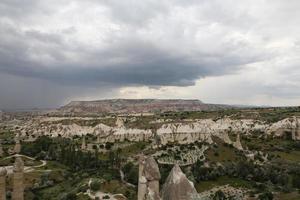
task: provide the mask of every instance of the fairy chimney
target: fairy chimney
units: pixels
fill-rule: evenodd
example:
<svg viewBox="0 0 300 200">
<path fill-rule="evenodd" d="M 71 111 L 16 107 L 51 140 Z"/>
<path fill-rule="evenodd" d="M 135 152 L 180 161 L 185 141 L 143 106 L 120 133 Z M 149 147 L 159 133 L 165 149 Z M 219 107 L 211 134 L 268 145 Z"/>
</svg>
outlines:
<svg viewBox="0 0 300 200">
<path fill-rule="evenodd" d="M 0 157 L 3 157 L 4 155 L 4 153 L 1 141 L 0 139 Z"/>
<path fill-rule="evenodd" d="M 159 194 L 159 181 L 161 177 L 157 163 L 153 157 L 149 157 L 141 156 L 139 162 L 139 173 L 138 194 L 138 200 L 148 200 L 146 199 L 158 200 L 160 199 Z"/>
<path fill-rule="evenodd" d="M 24 178 L 24 164 L 21 158 L 22 157 L 17 157 L 14 164 L 13 171 L 13 185 L 12 200 L 23 200 L 24 198 L 24 182 L 23 184 Z"/>
<path fill-rule="evenodd" d="M 0 169 L 0 200 L 6 200 L 6 177 L 7 173 L 6 168 L 2 167 Z"/>
<path fill-rule="evenodd" d="M 233 146 L 239 150 L 243 150 L 243 149 L 240 139 L 240 134 L 237 134 L 236 142 L 233 143 Z"/>
<path fill-rule="evenodd" d="M 166 180 L 165 184 L 164 184 L 161 192 L 162 200 L 188 200 L 192 199 L 192 195 L 196 195 L 197 193 L 196 189 L 194 187 L 193 182 L 189 181 L 185 174 L 183 173 L 179 166 L 180 165 L 175 165 Z"/>
<path fill-rule="evenodd" d="M 85 136 L 83 136 L 82 141 L 81 149 L 84 150 L 86 150 L 87 145 L 86 144 L 86 140 Z"/>
<path fill-rule="evenodd" d="M 19 154 L 21 151 L 21 147 L 19 135 L 16 135 L 15 140 L 14 153 Z"/>
</svg>

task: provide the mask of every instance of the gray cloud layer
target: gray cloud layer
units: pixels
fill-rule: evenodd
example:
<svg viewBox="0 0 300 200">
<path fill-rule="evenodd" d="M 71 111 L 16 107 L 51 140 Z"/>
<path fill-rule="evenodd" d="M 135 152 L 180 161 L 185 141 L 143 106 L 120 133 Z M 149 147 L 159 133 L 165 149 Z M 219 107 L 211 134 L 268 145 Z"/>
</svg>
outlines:
<svg viewBox="0 0 300 200">
<path fill-rule="evenodd" d="M 81 88 L 97 88 L 100 92 L 108 88 L 118 88 L 126 86 L 185 86 L 194 85 L 197 79 L 209 76 L 221 76 L 234 73 L 239 73 L 249 66 L 264 63 L 274 64 L 274 70 L 291 69 L 292 64 L 298 73 L 299 57 L 286 51 L 284 55 L 278 48 L 283 48 L 292 52 L 299 51 L 299 30 L 296 26 L 300 20 L 297 10 L 300 6 L 297 0 L 285 1 L 244 1 L 239 3 L 229 0 L 174 1 L 164 0 L 159 1 L 149 0 L 141 1 L 129 0 L 119 1 L 115 0 L 107 1 L 76 1 L 64 0 L 46 1 L 30 0 L 26 1 L 16 0 L 1 0 L 0 5 L 0 68 L 1 82 L 4 86 L 10 76 L 10 88 L 1 87 L 2 94 L 7 94 L 6 98 L 0 97 L 0 107 L 13 107 L 18 104 L 29 106 L 37 105 L 42 106 L 56 105 L 68 98 L 76 97 Z M 20 86 L 18 81 L 11 81 L 14 77 L 18 79 L 27 78 L 25 90 L 29 90 L 37 84 L 45 83 L 45 90 L 33 92 L 24 104 L 20 101 L 11 101 L 8 99 L 20 99 L 19 92 L 8 93 L 7 90 L 19 91 Z M 272 62 L 273 58 L 279 59 L 283 56 L 295 62 L 284 63 Z M 51 102 L 43 92 L 51 94 Z"/>
</svg>

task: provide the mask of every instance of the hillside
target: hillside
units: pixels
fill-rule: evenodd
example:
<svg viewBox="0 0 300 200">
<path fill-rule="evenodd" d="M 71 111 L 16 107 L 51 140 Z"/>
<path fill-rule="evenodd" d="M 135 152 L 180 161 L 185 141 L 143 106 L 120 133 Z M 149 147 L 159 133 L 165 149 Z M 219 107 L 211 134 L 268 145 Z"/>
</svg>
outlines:
<svg viewBox="0 0 300 200">
<path fill-rule="evenodd" d="M 210 110 L 214 110 L 223 109 L 231 106 L 209 104 L 205 104 L 199 100 L 193 100 L 171 99 L 110 99 L 108 100 L 86 101 L 73 101 L 57 110 L 66 113 L 152 113 L 156 112 L 179 111 L 193 111 Z"/>
</svg>

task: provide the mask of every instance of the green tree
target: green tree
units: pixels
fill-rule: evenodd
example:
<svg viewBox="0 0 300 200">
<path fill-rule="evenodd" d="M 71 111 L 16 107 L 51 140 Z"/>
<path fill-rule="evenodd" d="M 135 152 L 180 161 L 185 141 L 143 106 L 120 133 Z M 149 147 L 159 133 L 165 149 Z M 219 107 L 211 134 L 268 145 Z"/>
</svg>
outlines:
<svg viewBox="0 0 300 200">
<path fill-rule="evenodd" d="M 225 194 L 220 190 L 218 190 L 214 195 L 213 200 L 225 200 L 226 198 Z"/>
<path fill-rule="evenodd" d="M 273 200 L 273 194 L 270 192 L 266 192 L 262 194 L 260 194 L 258 198 L 260 199 L 258 200 Z"/>
</svg>

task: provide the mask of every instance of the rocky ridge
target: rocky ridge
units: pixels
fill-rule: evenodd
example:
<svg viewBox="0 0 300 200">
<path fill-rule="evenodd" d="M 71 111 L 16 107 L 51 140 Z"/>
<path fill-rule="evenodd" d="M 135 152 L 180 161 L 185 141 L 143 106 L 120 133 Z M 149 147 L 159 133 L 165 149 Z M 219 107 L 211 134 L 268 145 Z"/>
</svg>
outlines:
<svg viewBox="0 0 300 200">
<path fill-rule="evenodd" d="M 22 137 L 34 137 L 44 135 L 55 137 L 59 136 L 66 137 L 72 137 L 75 135 L 82 136 L 87 134 L 91 134 L 98 137 L 97 142 L 100 143 L 112 142 L 129 140 L 130 141 L 151 141 L 156 145 L 164 145 L 170 142 L 176 142 L 182 144 L 188 144 L 197 141 L 204 141 L 208 143 L 213 143 L 212 137 L 214 136 L 220 138 L 226 143 L 231 144 L 241 151 L 242 147 L 239 138 L 239 134 L 248 134 L 263 133 L 277 137 L 288 137 L 295 140 L 300 140 L 300 130 L 299 125 L 300 119 L 295 117 L 282 120 L 278 122 L 269 124 L 261 121 L 253 120 L 234 120 L 225 118 L 215 121 L 211 119 L 200 119 L 192 122 L 180 123 L 169 123 L 163 124 L 158 128 L 156 130 L 150 129 L 128 128 L 118 122 L 117 126 L 110 126 L 100 123 L 95 126 L 81 126 L 75 123 L 66 125 L 60 123 L 54 124 L 41 124 L 39 120 L 32 120 L 25 123 L 21 126 L 19 130 Z M 228 133 L 237 135 L 237 141 L 231 141 Z"/>
</svg>

